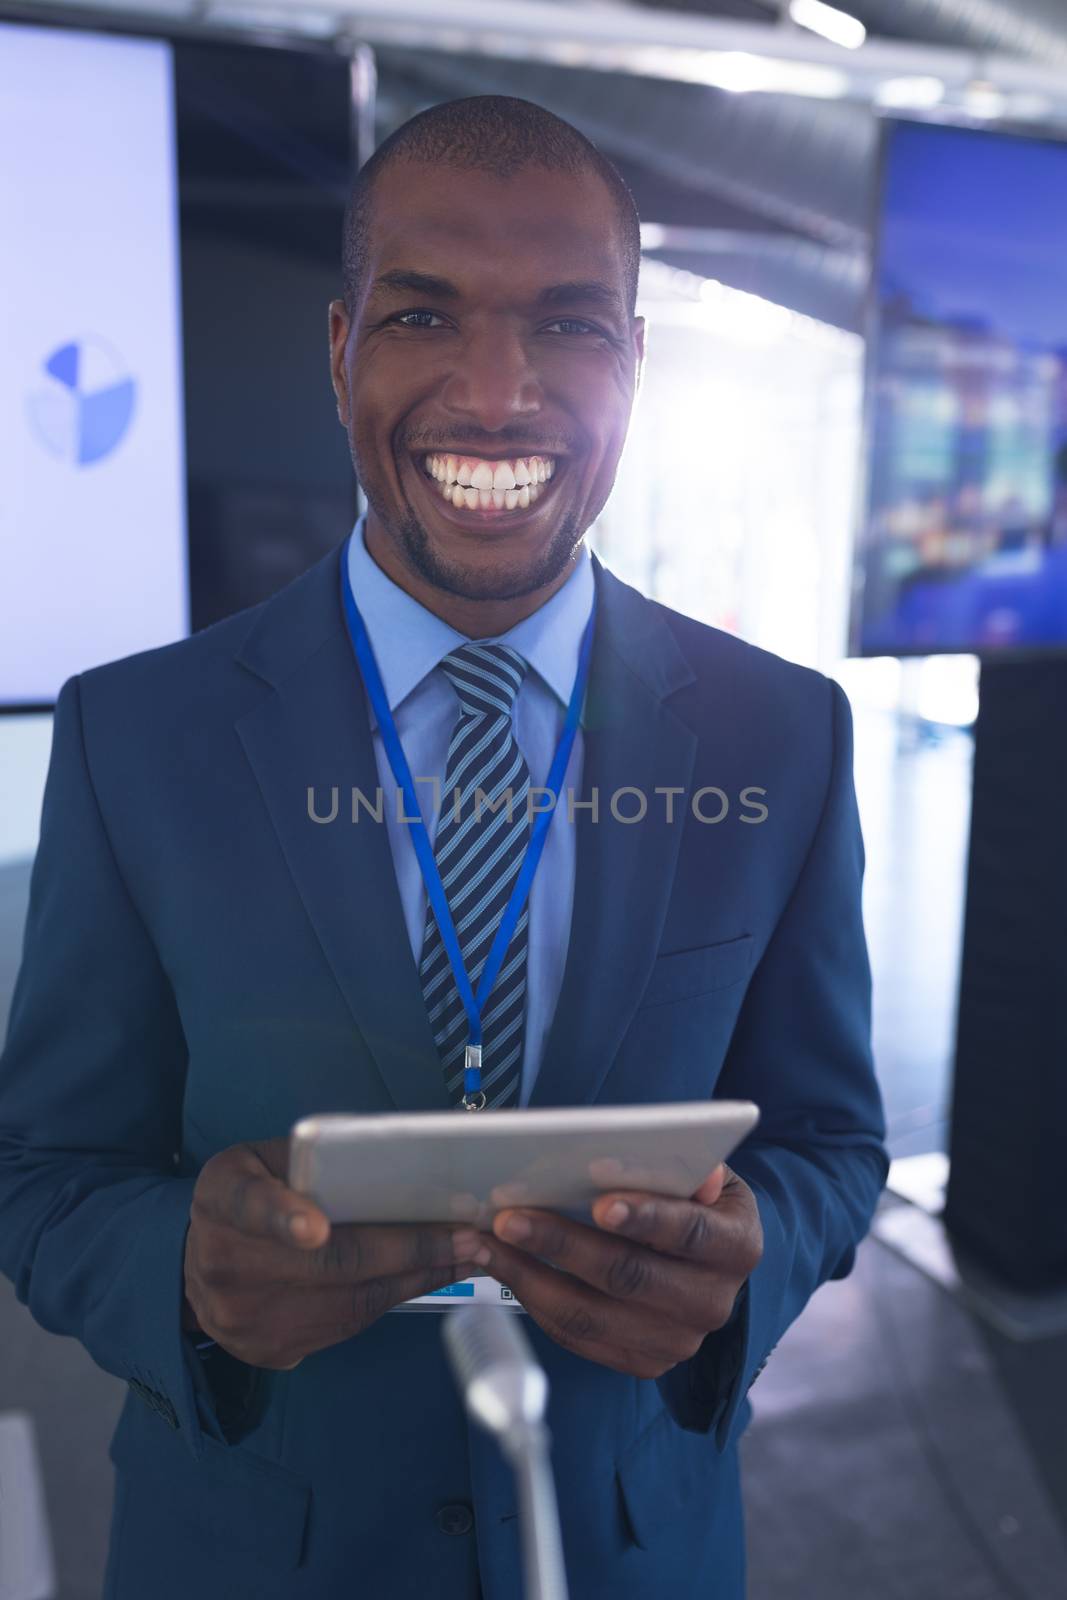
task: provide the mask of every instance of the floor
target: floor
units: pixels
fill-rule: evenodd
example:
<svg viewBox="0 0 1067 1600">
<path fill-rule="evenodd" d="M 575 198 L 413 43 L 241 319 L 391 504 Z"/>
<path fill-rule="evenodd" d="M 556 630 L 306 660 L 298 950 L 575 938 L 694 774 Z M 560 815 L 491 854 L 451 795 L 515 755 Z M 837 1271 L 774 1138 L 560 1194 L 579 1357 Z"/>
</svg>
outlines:
<svg viewBox="0 0 1067 1600">
<path fill-rule="evenodd" d="M 755 1414 L 743 1451 L 752 1600 L 1067 1600 L 1067 1336 L 1017 1344 L 986 1327 L 940 1286 L 872 1237 L 862 1246 L 851 1278 L 823 1288 L 784 1339 L 752 1392 Z M 917 740 L 883 716 L 857 720 L 856 771 L 868 856 L 865 909 L 875 982 L 875 1043 L 895 1156 L 944 1147 L 971 751 L 965 735 Z M 95 1368 L 77 1344 L 42 1333 L 0 1280 L 0 1412 L 25 1411 L 34 1423 L 57 1572 L 56 1600 L 98 1600 L 111 1492 L 106 1446 L 122 1395 L 120 1384 Z M 0 1036 L 19 954 L 29 870 L 0 866 Z"/>
<path fill-rule="evenodd" d="M 1021 1369 L 1006 1376 L 982 1328 L 939 1287 L 872 1238 L 862 1247 L 851 1278 L 822 1288 L 783 1340 L 752 1392 L 755 1417 L 742 1448 L 752 1600 L 1058 1600 L 1067 1594 L 1067 1466 L 1062 1438 L 1042 1424 L 1067 1388 L 1067 1338 L 1060 1338 L 1021 1385 Z"/>
</svg>

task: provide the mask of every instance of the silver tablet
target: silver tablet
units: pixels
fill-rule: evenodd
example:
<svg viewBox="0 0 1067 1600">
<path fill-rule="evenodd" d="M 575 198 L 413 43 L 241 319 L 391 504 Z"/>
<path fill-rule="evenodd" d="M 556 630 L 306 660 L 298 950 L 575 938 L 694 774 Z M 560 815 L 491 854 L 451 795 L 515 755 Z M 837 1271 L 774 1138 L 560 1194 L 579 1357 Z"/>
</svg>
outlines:
<svg viewBox="0 0 1067 1600">
<path fill-rule="evenodd" d="M 631 1189 L 688 1198 L 754 1127 L 760 1115 L 754 1103 L 741 1101 L 704 1101 L 666 1104 L 437 1112 L 316 1115 L 302 1120 L 291 1130 L 289 1186 L 311 1198 L 333 1222 L 464 1222 L 486 1229 L 498 1209 L 521 1204 L 556 1210 L 581 1221 L 591 1222 L 591 1202 L 610 1189 Z"/>
</svg>

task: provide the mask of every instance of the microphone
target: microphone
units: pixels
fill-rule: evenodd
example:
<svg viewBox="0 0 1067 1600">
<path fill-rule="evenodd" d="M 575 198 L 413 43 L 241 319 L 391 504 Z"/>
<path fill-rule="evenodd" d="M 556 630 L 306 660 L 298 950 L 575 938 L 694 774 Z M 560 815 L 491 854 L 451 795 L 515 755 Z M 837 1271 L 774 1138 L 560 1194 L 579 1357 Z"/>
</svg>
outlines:
<svg viewBox="0 0 1067 1600">
<path fill-rule="evenodd" d="M 495 1436 L 518 1478 L 521 1526 L 526 1600 L 568 1600 L 555 1489 L 549 1458 L 550 1435 L 544 1420 L 548 1391 L 547 1378 L 513 1312 L 496 1308 L 471 1306 L 452 1311 L 442 1319 L 446 1351 L 467 1410 L 472 1419 Z"/>
</svg>

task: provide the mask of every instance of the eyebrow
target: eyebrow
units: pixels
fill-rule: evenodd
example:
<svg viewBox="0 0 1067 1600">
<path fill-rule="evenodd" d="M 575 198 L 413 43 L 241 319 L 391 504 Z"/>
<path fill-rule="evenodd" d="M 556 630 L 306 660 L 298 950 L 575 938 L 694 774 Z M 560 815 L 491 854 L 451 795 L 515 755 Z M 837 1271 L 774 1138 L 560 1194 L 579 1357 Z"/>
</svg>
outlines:
<svg viewBox="0 0 1067 1600">
<path fill-rule="evenodd" d="M 535 297 L 534 305 L 543 308 L 579 302 L 596 304 L 619 310 L 622 305 L 622 296 L 616 288 L 599 280 L 573 280 L 545 287 Z M 409 292 L 428 295 L 440 300 L 455 301 L 463 297 L 461 290 L 449 280 L 419 271 L 399 268 L 384 272 L 374 280 L 369 293 Z"/>
<path fill-rule="evenodd" d="M 537 297 L 537 303 L 542 306 L 550 306 L 580 302 L 593 303 L 618 309 L 622 305 L 622 297 L 617 289 L 598 280 L 577 280 L 546 287 Z"/>
<path fill-rule="evenodd" d="M 395 269 L 379 275 L 374 281 L 369 292 L 373 295 L 384 291 L 409 292 L 429 295 L 439 299 L 455 299 L 460 297 L 460 290 L 447 280 L 433 275 L 406 269 Z"/>
</svg>

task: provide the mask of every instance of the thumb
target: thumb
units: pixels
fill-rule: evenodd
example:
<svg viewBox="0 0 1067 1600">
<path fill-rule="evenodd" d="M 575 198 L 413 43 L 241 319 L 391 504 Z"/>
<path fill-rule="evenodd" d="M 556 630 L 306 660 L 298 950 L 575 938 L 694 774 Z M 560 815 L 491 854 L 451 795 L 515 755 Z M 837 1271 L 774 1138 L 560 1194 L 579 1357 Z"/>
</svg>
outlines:
<svg viewBox="0 0 1067 1600">
<path fill-rule="evenodd" d="M 286 1135 L 267 1139 L 245 1141 L 245 1148 L 252 1152 L 271 1176 L 286 1183 L 288 1178 L 290 1138 Z"/>
<path fill-rule="evenodd" d="M 248 1141 L 245 1147 L 266 1172 L 265 1182 L 270 1193 L 273 1231 L 285 1242 L 306 1250 L 318 1250 L 327 1242 L 332 1231 L 331 1223 L 322 1210 L 308 1197 L 289 1188 L 287 1183 L 290 1142 L 288 1136 L 259 1141 Z"/>
<path fill-rule="evenodd" d="M 721 1162 L 709 1175 L 691 1197 L 694 1201 L 707 1205 L 714 1205 L 720 1198 L 726 1179 L 726 1167 Z"/>
</svg>

